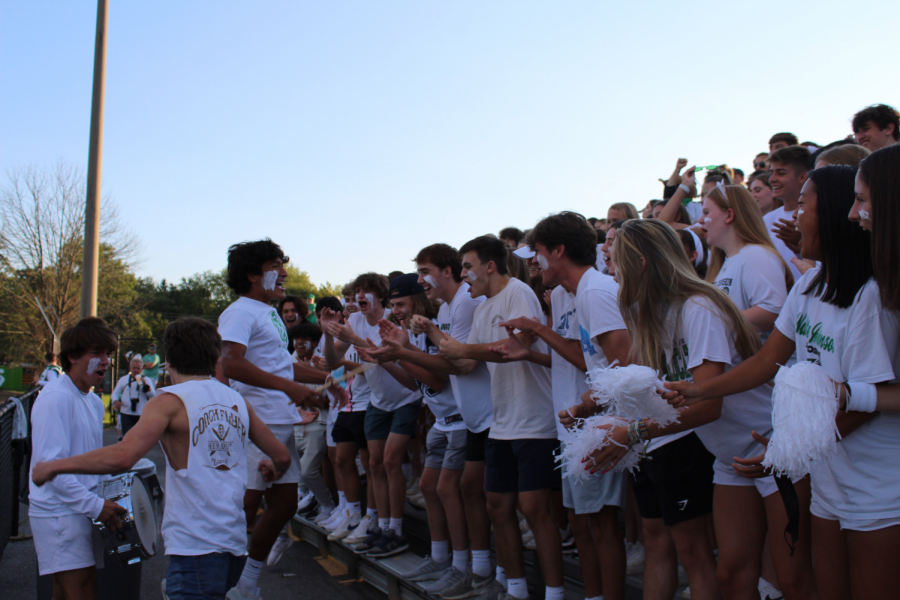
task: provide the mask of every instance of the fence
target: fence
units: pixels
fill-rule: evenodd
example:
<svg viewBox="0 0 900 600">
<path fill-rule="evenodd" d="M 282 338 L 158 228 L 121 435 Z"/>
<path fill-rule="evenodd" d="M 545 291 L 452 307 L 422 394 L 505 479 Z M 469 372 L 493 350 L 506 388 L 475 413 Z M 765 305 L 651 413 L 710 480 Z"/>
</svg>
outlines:
<svg viewBox="0 0 900 600">
<path fill-rule="evenodd" d="M 0 405 L 0 558 L 10 538 L 18 535 L 20 494 L 27 491 L 27 476 L 31 453 L 31 439 L 30 420 L 31 408 L 39 390 L 37 388 L 18 396 L 25 410 L 29 423 L 28 437 L 24 440 L 12 440 L 13 425 L 16 409 L 15 403 L 10 399 Z"/>
</svg>

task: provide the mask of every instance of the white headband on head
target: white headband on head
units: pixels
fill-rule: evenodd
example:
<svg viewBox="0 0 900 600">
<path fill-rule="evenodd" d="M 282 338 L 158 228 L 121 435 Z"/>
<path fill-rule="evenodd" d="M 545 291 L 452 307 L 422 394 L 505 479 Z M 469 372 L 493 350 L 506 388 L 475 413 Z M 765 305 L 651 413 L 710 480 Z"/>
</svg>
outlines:
<svg viewBox="0 0 900 600">
<path fill-rule="evenodd" d="M 724 199 L 727 203 L 727 197 L 726 188 L 723 182 L 724 181 L 718 181 L 716 184 L 717 189 L 720 191 L 723 196 Z"/>
<path fill-rule="evenodd" d="M 704 249 L 701 241 L 699 237 L 692 229 L 688 228 L 687 231 L 689 232 L 693 239 L 697 256 L 694 261 L 695 268 L 700 267 L 702 264 L 705 257 Z"/>
</svg>

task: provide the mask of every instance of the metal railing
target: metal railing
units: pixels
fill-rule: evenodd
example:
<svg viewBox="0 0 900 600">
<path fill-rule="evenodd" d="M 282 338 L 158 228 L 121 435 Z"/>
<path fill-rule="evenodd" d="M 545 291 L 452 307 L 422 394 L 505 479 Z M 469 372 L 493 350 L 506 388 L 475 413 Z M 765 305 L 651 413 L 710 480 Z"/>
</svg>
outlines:
<svg viewBox="0 0 900 600">
<path fill-rule="evenodd" d="M 12 436 L 16 408 L 16 404 L 10 399 L 0 404 L 0 558 L 9 540 L 18 535 L 20 497 L 28 490 L 27 479 L 31 453 L 31 429 L 30 422 L 31 408 L 40 389 L 36 388 L 17 397 L 22 404 L 29 422 L 27 439 L 13 441 Z"/>
</svg>

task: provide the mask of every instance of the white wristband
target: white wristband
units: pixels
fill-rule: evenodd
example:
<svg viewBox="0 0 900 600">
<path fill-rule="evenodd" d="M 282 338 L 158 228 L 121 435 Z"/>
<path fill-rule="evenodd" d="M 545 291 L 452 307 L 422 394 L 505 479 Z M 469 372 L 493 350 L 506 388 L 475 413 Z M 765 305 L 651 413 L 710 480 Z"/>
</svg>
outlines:
<svg viewBox="0 0 900 600">
<path fill-rule="evenodd" d="M 689 187 L 682 183 L 678 187 L 686 193 L 684 194 L 690 194 L 691 191 Z"/>
<path fill-rule="evenodd" d="M 848 391 L 850 392 L 846 401 L 846 411 L 866 412 L 868 413 L 875 412 L 877 403 L 877 390 L 875 384 L 860 382 L 847 382 Z"/>
</svg>

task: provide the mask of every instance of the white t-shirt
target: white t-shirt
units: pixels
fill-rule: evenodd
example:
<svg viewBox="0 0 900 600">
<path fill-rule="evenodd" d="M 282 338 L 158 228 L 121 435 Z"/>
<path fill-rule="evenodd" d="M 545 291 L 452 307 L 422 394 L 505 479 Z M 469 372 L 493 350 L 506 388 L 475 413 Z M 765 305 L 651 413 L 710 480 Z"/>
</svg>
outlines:
<svg viewBox="0 0 900 600">
<path fill-rule="evenodd" d="M 372 393 L 365 373 L 360 373 L 353 376 L 349 386 L 350 400 L 346 407 L 341 410 L 344 412 L 353 412 L 364 411 L 368 408 Z M 351 345 L 348 349 L 344 356 L 345 360 L 362 365 L 364 364 L 360 358 L 355 347 Z"/>
<path fill-rule="evenodd" d="M 574 320 L 564 337 L 580 341 L 587 369 L 607 368 L 609 363 L 602 349 L 597 343 L 597 337 L 610 331 L 627 329 L 617 305 L 618 285 L 612 277 L 589 268 L 584 274 L 578 284 L 574 298 Z M 556 315 L 555 307 L 552 314 Z"/>
<path fill-rule="evenodd" d="M 80 391 L 66 374 L 46 385 L 34 405 L 31 417 L 33 441 L 31 469 L 39 462 L 71 457 L 95 450 L 103 446 L 103 424 L 105 407 L 101 399 L 93 392 L 85 393 Z M 104 504 L 104 499 L 89 490 L 108 476 L 81 474 L 67 474 L 58 476 L 38 488 L 29 477 L 29 517 L 59 517 L 72 514 L 80 514 L 94 518 L 98 517 Z"/>
<path fill-rule="evenodd" d="M 895 375 L 900 372 L 898 345 L 900 338 L 900 320 L 897 313 L 882 309 L 877 284 L 872 279 L 861 289 L 853 305 L 845 309 L 821 301 L 812 294 L 802 294 L 820 269 L 812 268 L 794 286 L 776 323 L 777 330 L 796 343 L 797 358 L 821 365 L 833 379 L 844 382 L 851 380 L 872 383 L 895 381 Z M 873 419 L 845 437 L 838 443 L 836 453 L 827 459 L 813 464 L 811 482 L 814 496 L 837 517 L 852 519 L 884 519 L 900 517 L 900 463 L 896 455 L 900 445 L 900 413 L 877 412 Z"/>
<path fill-rule="evenodd" d="M 725 318 L 708 298 L 698 295 L 688 299 L 681 309 L 676 335 L 676 313 L 672 308 L 667 319 L 667 335 L 672 341 L 672 348 L 665 353 L 667 381 L 693 380 L 690 370 L 702 364 L 704 360 L 726 364 L 725 372 L 741 363 L 742 359 L 735 348 L 732 331 Z M 748 391 L 724 397 L 720 419 L 694 429 L 706 448 L 720 460 L 730 465 L 735 457 L 747 458 L 760 454 L 764 449 L 752 437 L 751 432 L 755 431 L 768 438 L 771 433 L 771 388 L 765 384 Z"/>
<path fill-rule="evenodd" d="M 510 363 L 487 363 L 491 378 L 491 393 L 493 408 L 493 420 L 489 438 L 502 440 L 535 439 L 555 439 L 557 435 L 549 369 L 524 360 Z M 472 327 L 467 344 L 484 344 L 503 341 L 509 337 L 499 323 L 518 317 L 545 319 L 538 298 L 528 285 L 517 279 L 511 277 L 506 287 L 497 295 L 484 301 L 474 312 Z M 549 349 L 543 341 L 537 339 L 532 347 L 535 351 L 548 353 Z"/>
<path fill-rule="evenodd" d="M 563 440 L 567 431 L 558 419 L 558 413 L 580 402 L 581 395 L 588 389 L 585 374 L 551 348 L 551 380 L 555 423 L 559 439 Z M 561 285 L 554 288 L 551 293 L 551 313 L 553 318 L 552 329 L 563 338 L 568 338 L 572 330 L 577 329 L 576 318 L 576 300 L 575 295 L 569 294 Z M 587 271 L 597 273 L 593 268 Z"/>
<path fill-rule="evenodd" d="M 772 232 L 774 225 L 778 220 L 785 219 L 789 221 L 793 219 L 793 211 L 787 212 L 783 206 L 773 210 L 762 217 L 766 228 L 775 247 L 783 258 L 793 274 L 795 282 L 800 279 L 801 275 L 798 269 L 791 262 L 791 258 L 796 257 L 795 253 L 788 248 L 785 243 Z"/>
<path fill-rule="evenodd" d="M 246 347 L 245 358 L 261 370 L 294 381 L 293 360 L 288 351 L 288 336 L 284 325 L 275 308 L 262 302 L 241 296 L 220 315 L 218 331 L 223 341 L 237 343 Z M 231 379 L 231 387 L 249 402 L 262 421 L 267 424 L 293 424 L 299 422 L 300 418 L 295 406 L 284 392 L 250 385 Z"/>
<path fill-rule="evenodd" d="M 450 379 L 459 411 L 463 418 L 467 428 L 474 433 L 479 433 L 490 427 L 492 422 L 491 377 L 487 365 L 480 361 L 478 366 L 468 375 L 451 375 Z M 436 321 L 440 331 L 463 343 L 468 340 L 472 325 L 474 311 L 485 299 L 484 295 L 473 299 L 469 293 L 469 284 L 464 281 L 450 303 L 442 303 Z"/>
<path fill-rule="evenodd" d="M 419 400 L 422 396 L 418 390 L 414 391 L 408 389 L 401 384 L 381 366 L 375 366 L 367 371 L 365 375 L 371 390 L 370 404 L 379 409 L 390 412 Z M 381 345 L 381 341 L 378 324 L 370 325 L 364 315 L 360 311 L 350 315 L 349 323 L 355 334 L 363 339 L 368 339 L 377 345 Z M 390 314 L 390 310 L 385 310 L 384 319 Z"/>
<path fill-rule="evenodd" d="M 44 370 L 41 375 L 37 385 L 42 388 L 52 381 L 58 379 L 62 373 L 62 369 L 56 365 L 48 365 Z"/>
<path fill-rule="evenodd" d="M 445 384 L 442 390 L 438 392 L 421 382 L 416 380 L 426 403 L 436 418 L 434 427 L 441 431 L 451 431 L 465 429 L 466 425 L 463 420 L 457 421 L 447 425 L 444 418 L 460 414 L 455 396 L 449 379 Z M 410 332 L 410 341 L 421 350 L 435 356 L 439 350 L 425 334 L 414 335 Z"/>
<path fill-rule="evenodd" d="M 150 378 L 140 375 L 136 378 L 130 373 L 119 379 L 116 386 L 111 395 L 111 399 L 120 401 L 122 405 L 120 413 L 135 416 L 139 416 L 149 399 L 154 397 L 156 394 L 154 383 Z M 144 392 L 144 387 L 145 383 L 149 388 L 149 391 Z M 135 410 L 132 409 L 132 401 L 135 405 Z"/>
<path fill-rule="evenodd" d="M 785 282 L 785 269 L 778 257 L 771 251 L 760 245 L 748 244 L 732 257 L 726 258 L 714 284 L 728 294 L 739 310 L 743 311 L 753 307 L 758 307 L 775 314 L 779 314 L 787 297 L 787 288 Z M 769 332 L 761 333 L 763 343 L 768 338 Z"/>
</svg>

